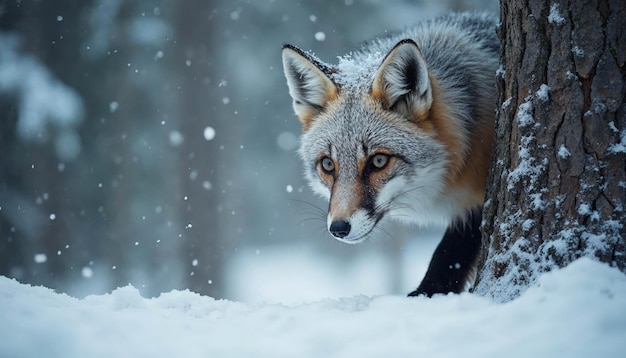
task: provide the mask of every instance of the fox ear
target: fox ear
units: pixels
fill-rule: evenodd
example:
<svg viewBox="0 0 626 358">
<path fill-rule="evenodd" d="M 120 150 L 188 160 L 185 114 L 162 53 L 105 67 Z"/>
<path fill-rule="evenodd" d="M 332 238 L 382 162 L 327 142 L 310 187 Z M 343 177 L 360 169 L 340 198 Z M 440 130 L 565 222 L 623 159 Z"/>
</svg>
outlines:
<svg viewBox="0 0 626 358">
<path fill-rule="evenodd" d="M 396 44 L 390 52 L 385 57 L 376 74 L 373 82 L 371 95 L 382 102 L 386 108 L 401 111 L 407 111 L 412 114 L 423 113 L 431 108 L 432 100 L 432 92 L 426 63 L 420 50 L 415 42 L 409 39 L 405 39 Z"/>
<path fill-rule="evenodd" d="M 289 93 L 293 100 L 293 104 L 295 112 L 303 124 L 304 130 L 308 129 L 314 115 L 320 112 L 331 99 L 335 98 L 337 91 L 337 87 L 329 77 L 332 70 L 301 50 L 294 46 L 288 45 L 283 45 L 282 54 L 283 67 L 289 89 Z"/>
</svg>

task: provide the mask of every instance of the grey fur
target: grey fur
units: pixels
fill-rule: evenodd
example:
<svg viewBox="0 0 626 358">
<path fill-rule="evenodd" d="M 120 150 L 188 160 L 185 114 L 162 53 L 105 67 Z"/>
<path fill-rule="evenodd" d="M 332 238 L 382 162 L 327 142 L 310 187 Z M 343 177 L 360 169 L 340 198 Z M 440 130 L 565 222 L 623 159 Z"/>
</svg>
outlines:
<svg viewBox="0 0 626 358">
<path fill-rule="evenodd" d="M 383 217 L 391 217 L 418 224 L 442 223 L 449 226 L 435 253 L 422 284 L 409 295 L 461 292 L 474 282 L 476 258 L 481 246 L 479 227 L 484 188 L 478 184 L 461 181 L 456 186 L 446 182 L 462 175 L 477 175 L 475 182 L 480 183 L 486 176 L 487 172 L 477 173 L 476 168 L 483 168 L 489 155 L 490 141 L 480 137 L 493 129 L 496 92 L 495 85 L 495 72 L 498 65 L 499 45 L 495 32 L 497 18 L 484 13 L 464 13 L 448 15 L 424 22 L 396 34 L 374 40 L 358 51 L 341 58 L 337 65 L 328 65 L 290 45 L 283 46 L 283 64 L 295 110 L 304 125 L 299 154 L 305 165 L 305 175 L 314 191 L 330 200 L 328 229 L 338 239 L 347 243 L 357 243 L 364 240 Z M 371 180 L 373 158 L 381 155 L 393 158 L 393 165 L 386 166 Z M 426 125 L 434 110 L 439 118 L 438 126 L 448 137 Z M 333 160 L 332 170 L 317 169 L 322 157 L 326 164 Z M 467 172 L 462 171 L 473 161 L 482 164 Z"/>
<path fill-rule="evenodd" d="M 385 108 L 367 99 L 382 62 L 392 49 L 400 42 L 408 39 L 416 43 L 422 54 L 431 77 L 436 79 L 439 87 L 439 101 L 445 103 L 465 141 L 459 146 L 465 159 L 472 154 L 469 141 L 479 121 L 493 122 L 496 96 L 494 78 L 498 62 L 498 41 L 495 34 L 496 17 L 485 13 L 462 13 L 448 15 L 426 21 L 396 34 L 371 41 L 360 50 L 341 58 L 337 65 L 322 64 L 312 56 L 302 53 L 302 67 L 315 64 L 320 70 L 318 75 L 330 78 L 338 90 L 338 97 L 330 103 L 315 103 L 315 116 L 302 136 L 299 154 L 305 164 L 305 174 L 313 189 L 329 199 L 332 193 L 320 180 L 315 163 L 321 152 L 336 157 L 339 165 L 336 181 L 344 196 L 349 196 L 350 183 L 358 178 L 357 161 L 361 147 L 370 150 L 365 156 L 372 155 L 379 147 L 390 150 L 401 158 L 390 174 L 390 183 L 399 182 L 407 187 L 394 189 L 395 193 L 387 194 L 389 203 L 385 206 L 378 197 L 384 193 L 371 192 L 380 213 L 368 213 L 368 220 L 375 223 L 359 234 L 366 236 L 380 218 L 386 214 L 405 217 L 407 221 L 422 224 L 437 222 L 448 224 L 463 216 L 466 210 L 456 203 L 463 198 L 445 196 L 443 179 L 448 155 L 447 148 L 429 133 L 421 131 L 407 119 L 403 111 Z M 311 81 L 310 74 L 298 76 L 297 66 L 292 65 L 295 56 L 284 56 L 285 70 L 291 93 L 311 83 L 301 84 L 303 80 Z M 355 236 L 343 241 L 359 241 L 363 238 Z M 325 79 L 318 79 L 317 83 L 323 83 Z M 409 105 L 416 100 L 407 99 Z M 294 102 L 302 100 L 294 96 Z"/>
</svg>

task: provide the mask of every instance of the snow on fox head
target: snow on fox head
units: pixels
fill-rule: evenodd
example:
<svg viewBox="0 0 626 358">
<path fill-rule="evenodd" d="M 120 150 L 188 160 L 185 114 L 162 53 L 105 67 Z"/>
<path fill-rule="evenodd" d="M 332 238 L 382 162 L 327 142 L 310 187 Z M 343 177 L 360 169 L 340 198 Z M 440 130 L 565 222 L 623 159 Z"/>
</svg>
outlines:
<svg viewBox="0 0 626 358">
<path fill-rule="evenodd" d="M 447 223 L 456 213 L 456 205 L 442 195 L 455 159 L 450 153 L 466 151 L 457 138 L 462 135 L 449 119 L 445 107 L 437 102 L 438 88 L 417 45 L 412 40 L 402 40 L 384 54 L 375 53 L 359 58 L 343 58 L 337 66 L 329 66 L 291 45 L 284 45 L 282 54 L 284 70 L 295 111 L 304 127 L 299 154 L 304 163 L 306 176 L 313 190 L 329 200 L 327 224 L 329 232 L 336 238 L 347 243 L 362 242 L 385 216 L 417 223 Z"/>
</svg>

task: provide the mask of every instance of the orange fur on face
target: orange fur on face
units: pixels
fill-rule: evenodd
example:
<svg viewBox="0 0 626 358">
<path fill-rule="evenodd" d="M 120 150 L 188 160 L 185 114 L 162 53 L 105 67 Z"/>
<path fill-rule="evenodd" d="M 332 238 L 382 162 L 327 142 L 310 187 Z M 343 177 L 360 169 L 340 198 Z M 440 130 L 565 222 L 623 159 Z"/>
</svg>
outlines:
<svg viewBox="0 0 626 358">
<path fill-rule="evenodd" d="M 322 181 L 325 183 L 328 188 L 332 189 L 334 185 L 335 181 L 335 178 L 336 174 L 332 175 L 323 170 L 322 165 L 321 167 L 321 162 L 324 157 L 329 157 L 328 155 L 324 153 L 320 153 L 317 158 L 317 168 L 318 174 Z M 334 172 L 337 173 L 339 167 L 337 162 L 333 159 L 334 167 Z"/>
<path fill-rule="evenodd" d="M 484 195 L 486 184 L 486 177 L 489 169 L 493 136 L 492 122 L 484 120 L 478 120 L 475 125 L 474 133 L 470 139 L 463 130 L 462 124 L 454 117 L 441 97 L 437 78 L 429 77 L 433 100 L 430 107 L 413 108 L 411 122 L 422 132 L 432 134 L 434 138 L 445 146 L 448 153 L 446 171 L 446 192 L 463 191 L 462 205 L 469 210 L 484 203 Z M 388 106 L 380 86 L 373 86 L 371 96 L 379 105 Z M 488 113 L 479 114 L 479 118 L 490 118 Z"/>
<path fill-rule="evenodd" d="M 385 108 L 389 108 L 392 104 L 388 102 L 387 97 L 384 91 L 384 87 L 379 83 L 380 79 L 379 81 L 375 81 L 373 85 L 372 86 L 370 93 L 371 98 L 372 98 L 380 103 Z"/>
<path fill-rule="evenodd" d="M 302 131 L 304 132 L 308 131 L 313 122 L 318 119 L 319 113 L 321 112 L 310 106 L 307 110 L 300 113 L 298 115 L 299 120 L 302 125 Z M 339 90 L 336 84 L 331 85 L 327 85 L 325 91 L 324 108 L 328 108 L 337 98 L 339 94 Z"/>
<path fill-rule="evenodd" d="M 351 183 L 353 185 L 349 189 L 350 194 L 348 201 L 343 201 L 344 198 L 337 198 L 335 194 L 339 192 L 336 181 L 333 187 L 330 203 L 329 213 L 334 220 L 342 219 L 345 220 L 349 220 L 356 210 L 360 208 L 360 203 L 364 194 L 364 187 L 362 181 L 356 180 Z"/>
<path fill-rule="evenodd" d="M 387 181 L 390 171 L 397 161 L 390 151 L 383 148 L 379 148 L 376 153 L 364 158 L 360 158 L 357 162 L 358 177 L 351 182 L 349 201 L 345 202 L 340 201 L 344 198 L 338 198 L 333 195 L 339 190 L 337 181 L 333 178 L 328 178 L 329 182 L 323 179 L 326 183 L 330 183 L 331 192 L 333 193 L 330 204 L 330 214 L 335 219 L 348 219 L 353 215 L 355 211 L 361 207 L 361 202 L 366 194 L 365 189 L 367 185 L 378 191 L 381 190 Z M 386 165 L 383 169 L 371 171 L 367 178 L 367 183 L 365 183 L 363 174 L 371 158 L 377 154 L 386 154 L 390 156 Z M 319 175 L 324 175 L 328 177 L 321 169 L 317 169 L 322 173 Z"/>
<path fill-rule="evenodd" d="M 393 154 L 392 152 L 384 148 L 379 148 L 376 152 L 366 159 L 366 164 L 375 154 L 385 154 L 389 156 L 388 161 L 384 168 L 372 171 L 368 177 L 369 185 L 378 191 L 382 190 L 387 181 L 391 170 L 397 162 L 397 158 Z M 359 172 L 362 173 L 362 171 Z"/>
<path fill-rule="evenodd" d="M 315 116 L 317 111 L 316 111 L 312 109 L 308 109 L 298 115 L 299 121 L 301 122 L 302 126 L 302 131 L 305 132 L 309 129 L 314 117 Z"/>
</svg>

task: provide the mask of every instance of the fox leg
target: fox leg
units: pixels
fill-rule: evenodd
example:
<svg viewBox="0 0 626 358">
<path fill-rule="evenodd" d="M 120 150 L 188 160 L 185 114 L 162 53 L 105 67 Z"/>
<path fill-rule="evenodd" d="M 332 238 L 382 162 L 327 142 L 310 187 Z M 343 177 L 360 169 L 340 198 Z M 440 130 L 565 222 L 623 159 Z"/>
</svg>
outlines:
<svg viewBox="0 0 626 358">
<path fill-rule="evenodd" d="M 424 278 L 418 288 L 408 296 L 424 295 L 430 297 L 435 294 L 441 293 L 446 294 L 450 292 L 457 293 L 463 292 L 467 286 L 473 284 L 476 273 L 476 262 L 481 249 L 481 236 L 480 227 L 482 215 L 482 210 L 474 210 L 469 215 L 466 221 L 451 224 L 447 229 L 442 240 L 439 244 L 434 253 Z"/>
</svg>

